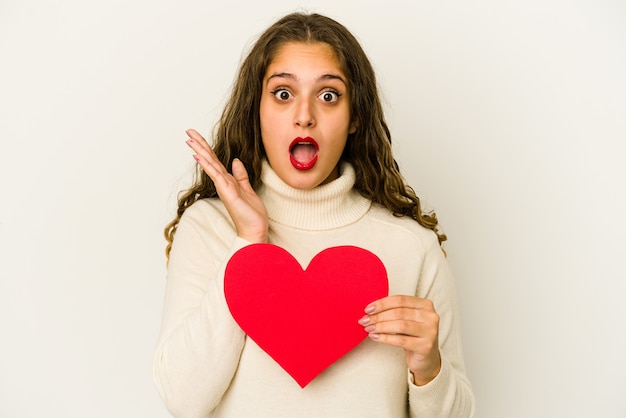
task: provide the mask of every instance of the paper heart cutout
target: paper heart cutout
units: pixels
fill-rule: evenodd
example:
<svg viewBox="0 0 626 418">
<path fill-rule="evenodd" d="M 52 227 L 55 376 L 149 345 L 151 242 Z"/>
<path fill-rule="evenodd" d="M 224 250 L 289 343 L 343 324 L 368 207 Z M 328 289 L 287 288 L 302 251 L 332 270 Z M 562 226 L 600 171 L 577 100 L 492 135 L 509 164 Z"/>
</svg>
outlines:
<svg viewBox="0 0 626 418">
<path fill-rule="evenodd" d="M 362 248 L 351 246 L 343 246 L 328 248 L 318 253 L 304 270 L 293 256 L 283 248 L 270 244 L 252 244 L 241 249 L 232 256 L 226 267 L 224 283 L 225 297 L 233 318 L 250 338 L 279 364 L 303 388 L 329 366 L 359 344 L 367 335 L 358 321 L 364 314 L 364 308 L 373 301 L 388 295 L 388 282 L 386 270 L 382 262 L 376 255 Z"/>
</svg>

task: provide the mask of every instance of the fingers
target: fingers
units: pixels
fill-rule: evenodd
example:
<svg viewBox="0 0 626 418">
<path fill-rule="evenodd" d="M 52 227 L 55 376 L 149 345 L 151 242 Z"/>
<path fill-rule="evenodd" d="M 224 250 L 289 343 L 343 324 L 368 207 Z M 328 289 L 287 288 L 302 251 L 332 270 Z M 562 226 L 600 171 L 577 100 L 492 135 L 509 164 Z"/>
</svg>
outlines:
<svg viewBox="0 0 626 418">
<path fill-rule="evenodd" d="M 233 176 L 241 188 L 248 192 L 254 192 L 252 187 L 249 181 L 249 177 L 246 169 L 242 161 L 236 158 L 232 162 L 232 172 Z"/>
<path fill-rule="evenodd" d="M 418 322 L 403 320 L 391 321 L 371 323 L 363 328 L 372 340 L 406 349 L 411 351 L 428 352 L 434 349 L 438 333 L 438 326 L 436 322 Z"/>
<path fill-rule="evenodd" d="M 213 181 L 216 181 L 218 177 L 227 174 L 227 170 L 219 160 L 212 149 L 201 135 L 197 131 L 190 129 L 186 131 L 189 138 L 186 142 L 189 147 L 195 152 L 194 158 L 204 170 L 209 175 Z"/>
<path fill-rule="evenodd" d="M 186 132 L 189 137 L 187 141 L 188 146 L 195 152 L 194 158 L 214 181 L 217 177 L 229 174 L 227 170 L 204 138 L 194 129 L 188 129 Z M 247 189 L 251 189 L 247 172 L 244 165 L 239 159 L 235 159 L 232 164 L 232 172 L 233 176 L 240 185 Z"/>
<path fill-rule="evenodd" d="M 238 194 L 237 189 L 243 182 L 245 191 L 252 190 L 249 185 L 248 176 L 243 164 L 240 165 L 239 176 L 242 182 L 237 181 L 233 181 L 233 177 L 219 159 L 213 150 L 202 136 L 196 130 L 190 129 L 186 131 L 189 138 L 186 143 L 195 153 L 193 157 L 215 184 L 219 196 L 224 198 L 234 197 Z"/>
<path fill-rule="evenodd" d="M 433 380 L 438 374 L 441 368 L 441 359 L 438 346 L 439 316 L 436 312 L 432 301 L 411 296 L 395 295 L 376 300 L 365 308 L 366 315 L 361 318 L 359 322 L 372 340 L 381 343 L 402 348 L 404 349 L 408 368 L 411 372 L 416 385 L 424 385 Z"/>
<path fill-rule="evenodd" d="M 392 310 L 376 315 L 367 315 L 360 319 L 359 323 L 363 326 L 365 331 L 374 339 L 379 339 L 379 336 L 383 335 L 388 339 L 392 336 L 403 336 L 432 339 L 436 337 L 438 332 L 439 316 L 433 311 L 424 311 L 400 309 Z M 404 338 L 397 339 L 393 338 L 393 340 L 404 341 Z M 404 347 L 404 343 L 399 345 Z"/>
<path fill-rule="evenodd" d="M 195 152 L 194 158 L 213 182 L 218 196 L 222 201 L 234 224 L 238 235 L 251 242 L 267 242 L 268 226 L 268 219 L 266 210 L 263 203 L 251 186 L 246 168 L 240 160 L 236 159 L 232 162 L 232 175 L 225 167 L 205 139 L 196 130 L 190 129 L 186 131 L 188 136 L 187 145 Z"/>
<path fill-rule="evenodd" d="M 189 138 L 186 143 L 195 153 L 194 158 L 207 174 L 213 181 L 220 196 L 226 193 L 233 193 L 236 188 L 239 187 L 246 192 L 250 193 L 254 193 L 249 181 L 249 177 L 244 165 L 239 159 L 235 159 L 232 164 L 232 176 L 203 137 L 196 130 L 190 129 L 186 131 Z M 235 181 L 233 184 L 233 177 Z"/>
<path fill-rule="evenodd" d="M 386 311 L 390 309 L 402 308 L 421 309 L 429 309 L 434 311 L 433 303 L 428 299 L 418 298 L 413 296 L 403 295 L 392 295 L 373 302 L 364 309 L 367 314 L 375 314 Z"/>
<path fill-rule="evenodd" d="M 194 139 L 199 143 L 201 143 L 205 145 L 209 145 L 208 144 L 201 134 L 199 133 L 194 129 L 187 129 L 186 132 L 190 139 Z"/>
<path fill-rule="evenodd" d="M 212 149 L 207 142 L 198 132 L 193 129 L 186 130 L 189 139 L 187 143 L 196 153 L 209 158 L 216 158 L 216 157 Z"/>
<path fill-rule="evenodd" d="M 373 340 L 409 349 L 417 343 L 416 339 L 423 340 L 418 343 L 423 345 L 425 340 L 427 345 L 437 340 L 439 321 L 439 317 L 430 300 L 401 295 L 395 295 L 375 301 L 366 308 L 366 315 L 358 321 Z M 428 350 L 433 347 L 421 347 Z"/>
</svg>

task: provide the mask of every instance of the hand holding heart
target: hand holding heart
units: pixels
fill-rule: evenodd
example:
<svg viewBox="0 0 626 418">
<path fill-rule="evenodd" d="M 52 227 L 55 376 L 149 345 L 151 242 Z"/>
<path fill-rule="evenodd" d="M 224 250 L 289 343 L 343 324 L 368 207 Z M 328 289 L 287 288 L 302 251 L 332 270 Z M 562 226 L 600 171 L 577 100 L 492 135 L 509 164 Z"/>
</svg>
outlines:
<svg viewBox="0 0 626 418">
<path fill-rule="evenodd" d="M 383 343 L 403 348 L 405 352 L 407 364 L 414 377 L 415 384 L 419 386 L 425 385 L 436 377 L 441 367 L 441 360 L 438 345 L 439 318 L 431 301 L 426 299 L 402 295 L 396 295 L 383 298 L 370 304 L 365 310 L 366 314 L 359 321 L 372 340 Z"/>
<path fill-rule="evenodd" d="M 268 216 L 264 205 L 250 184 L 247 172 L 242 162 L 236 158 L 232 164 L 232 176 L 227 170 L 203 137 L 196 131 L 191 129 L 186 132 L 189 137 L 187 143 L 195 153 L 194 157 L 207 175 L 213 180 L 218 194 L 235 224 L 238 236 L 253 243 L 262 243 L 267 242 L 268 224 Z"/>
</svg>

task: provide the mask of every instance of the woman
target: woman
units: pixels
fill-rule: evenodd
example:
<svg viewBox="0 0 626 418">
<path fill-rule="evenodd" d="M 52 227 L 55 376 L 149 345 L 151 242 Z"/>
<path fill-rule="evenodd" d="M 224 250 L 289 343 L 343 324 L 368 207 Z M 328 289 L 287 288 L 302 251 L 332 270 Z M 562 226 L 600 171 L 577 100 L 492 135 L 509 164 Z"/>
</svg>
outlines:
<svg viewBox="0 0 626 418">
<path fill-rule="evenodd" d="M 201 171 L 195 184 L 180 198 L 177 217 L 167 228 L 169 267 L 163 322 L 154 368 L 155 381 L 169 410 L 177 417 L 315 417 L 319 416 L 354 417 L 473 417 L 474 401 L 464 369 L 454 283 L 440 245 L 446 237 L 438 232 L 436 216 L 422 212 L 419 199 L 401 177 L 391 151 L 391 141 L 378 96 L 373 69 L 356 39 L 339 23 L 320 15 L 290 14 L 272 25 L 258 40 L 241 66 L 232 95 L 216 128 L 213 148 L 194 130 L 187 131 L 189 144 Z M 270 243 L 288 250 L 303 267 L 323 249 L 344 245 L 356 246 L 376 254 L 387 268 L 390 295 L 363 306 L 364 316 L 358 320 L 369 338 L 330 366 L 302 388 L 236 324 L 226 303 L 223 285 L 226 264 L 237 251 L 255 243 Z M 302 326 L 316 312 L 308 312 L 302 319 Z"/>
</svg>

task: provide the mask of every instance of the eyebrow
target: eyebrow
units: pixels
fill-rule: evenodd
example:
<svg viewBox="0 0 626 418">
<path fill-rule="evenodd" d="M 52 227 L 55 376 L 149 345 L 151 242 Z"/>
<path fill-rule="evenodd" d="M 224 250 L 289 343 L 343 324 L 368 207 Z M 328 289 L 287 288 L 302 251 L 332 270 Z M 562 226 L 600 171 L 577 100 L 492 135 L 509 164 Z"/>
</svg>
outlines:
<svg viewBox="0 0 626 418">
<path fill-rule="evenodd" d="M 341 81 L 344 85 L 348 85 L 347 84 L 343 77 L 337 74 L 323 74 L 316 79 L 317 82 L 321 81 L 330 80 L 337 80 Z M 276 73 L 271 75 L 267 80 L 266 85 L 274 78 L 284 78 L 293 80 L 298 82 L 298 78 L 293 74 L 284 72 L 282 73 Z"/>
</svg>

